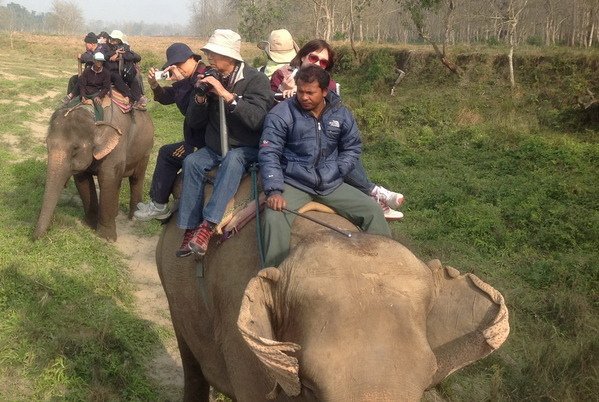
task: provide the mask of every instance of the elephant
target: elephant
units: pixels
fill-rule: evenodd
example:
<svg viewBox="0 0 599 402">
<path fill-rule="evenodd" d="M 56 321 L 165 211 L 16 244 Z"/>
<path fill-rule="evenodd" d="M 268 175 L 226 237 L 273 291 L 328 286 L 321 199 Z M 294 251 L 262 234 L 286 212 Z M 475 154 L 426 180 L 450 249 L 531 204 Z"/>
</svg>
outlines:
<svg viewBox="0 0 599 402">
<path fill-rule="evenodd" d="M 59 108 L 53 114 L 50 120 L 46 141 L 48 152 L 48 160 L 44 196 L 36 227 L 33 234 L 34 239 L 38 239 L 46 233 L 63 188 L 72 175 L 84 207 L 85 222 L 103 238 L 114 241 L 117 237 L 115 220 L 118 213 L 119 192 L 122 179 L 128 176 L 130 187 L 129 219 L 132 219 L 137 203 L 142 200 L 143 184 L 145 173 L 154 139 L 154 127 L 148 112 L 135 109 L 128 113 L 124 113 L 113 103 L 103 109 L 103 120 L 95 121 L 93 112 L 81 104 L 72 108 Z M 93 176 L 97 177 L 100 192 L 98 197 Z"/>
<path fill-rule="evenodd" d="M 400 243 L 392 239 L 360 232 L 350 223 L 337 215 L 310 211 L 309 216 L 350 232 L 350 237 L 325 228 L 306 219 L 296 218 L 293 227 L 290 253 L 280 266 L 260 269 L 255 220 L 224 241 L 212 239 L 207 253 L 202 259 L 174 257 L 184 232 L 175 225 L 176 216 L 165 224 L 157 245 L 156 258 L 158 271 L 167 298 L 184 370 L 184 401 L 208 401 L 210 386 L 237 401 L 418 401 L 426 390 L 436 385 L 452 372 L 489 354 L 501 345 L 509 333 L 508 310 L 500 293 L 472 274 L 461 275 L 455 268 L 442 266 L 438 259 L 425 264 Z"/>
</svg>

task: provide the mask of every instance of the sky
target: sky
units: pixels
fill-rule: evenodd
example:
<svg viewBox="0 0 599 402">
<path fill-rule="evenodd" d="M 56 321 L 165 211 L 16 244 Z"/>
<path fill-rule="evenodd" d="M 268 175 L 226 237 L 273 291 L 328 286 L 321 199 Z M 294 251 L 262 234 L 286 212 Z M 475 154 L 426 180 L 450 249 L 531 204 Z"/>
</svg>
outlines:
<svg viewBox="0 0 599 402">
<path fill-rule="evenodd" d="M 187 25 L 190 12 L 190 0 L 75 0 L 68 0 L 78 6 L 83 13 L 83 16 L 86 22 L 97 20 L 121 22 L 136 22 L 169 24 L 171 23 L 176 24 Z M 5 5 L 12 2 L 21 5 L 30 11 L 43 12 L 51 12 L 53 0 L 5 0 L 1 3 Z"/>
</svg>

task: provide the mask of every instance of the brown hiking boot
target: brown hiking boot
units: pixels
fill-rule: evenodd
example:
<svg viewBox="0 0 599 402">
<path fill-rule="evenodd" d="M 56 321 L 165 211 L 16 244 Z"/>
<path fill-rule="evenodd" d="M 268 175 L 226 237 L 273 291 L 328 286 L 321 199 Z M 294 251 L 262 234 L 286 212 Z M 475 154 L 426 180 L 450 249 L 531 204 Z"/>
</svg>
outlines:
<svg viewBox="0 0 599 402">
<path fill-rule="evenodd" d="M 177 250 L 176 255 L 178 257 L 186 257 L 192 254 L 193 252 L 189 245 L 195 234 L 196 230 L 197 229 L 186 229 L 184 233 L 183 239 L 180 248 Z"/>
<path fill-rule="evenodd" d="M 214 228 L 212 224 L 206 221 L 204 221 L 198 228 L 195 234 L 192 239 L 189 243 L 189 246 L 193 252 L 201 256 L 203 256 L 207 251 L 208 245 L 211 238 L 214 232 Z"/>
</svg>

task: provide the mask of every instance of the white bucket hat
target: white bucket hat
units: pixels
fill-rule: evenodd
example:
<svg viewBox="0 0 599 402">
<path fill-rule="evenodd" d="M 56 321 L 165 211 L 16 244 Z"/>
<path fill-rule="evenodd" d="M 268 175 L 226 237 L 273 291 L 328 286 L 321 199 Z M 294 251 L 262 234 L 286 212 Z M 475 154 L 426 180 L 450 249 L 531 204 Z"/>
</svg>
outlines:
<svg viewBox="0 0 599 402">
<path fill-rule="evenodd" d="M 270 59 L 277 63 L 288 63 L 296 56 L 299 49 L 298 45 L 296 44 L 288 30 L 284 29 L 272 30 L 267 41 L 259 42 L 258 47 L 266 52 Z"/>
<path fill-rule="evenodd" d="M 244 61 L 240 54 L 241 39 L 240 35 L 233 31 L 228 29 L 216 29 L 205 46 L 200 49 L 206 52 L 206 50 L 220 55 L 226 56 L 239 61 Z"/>
<path fill-rule="evenodd" d="M 95 61 L 105 61 L 105 57 L 104 57 L 103 53 L 99 52 L 96 52 L 93 57 Z"/>
<path fill-rule="evenodd" d="M 121 31 L 119 30 L 114 30 L 108 35 L 113 39 L 117 39 L 121 40 L 124 44 L 128 44 L 126 35 Z"/>
</svg>

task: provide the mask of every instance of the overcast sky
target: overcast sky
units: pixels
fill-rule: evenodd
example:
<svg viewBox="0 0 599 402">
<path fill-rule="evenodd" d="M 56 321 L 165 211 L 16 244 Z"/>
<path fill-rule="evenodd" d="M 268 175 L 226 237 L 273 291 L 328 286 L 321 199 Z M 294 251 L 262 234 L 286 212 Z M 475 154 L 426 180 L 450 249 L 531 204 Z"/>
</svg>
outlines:
<svg viewBox="0 0 599 402">
<path fill-rule="evenodd" d="M 184 25 L 188 24 L 188 19 L 190 12 L 190 0 L 75 0 L 69 0 L 80 8 L 83 13 L 84 18 L 87 22 L 95 20 L 123 22 L 168 23 L 172 23 Z M 5 5 L 11 2 L 21 5 L 30 11 L 43 12 L 47 12 L 51 11 L 52 5 L 52 0 L 6 0 L 2 2 Z"/>
</svg>

